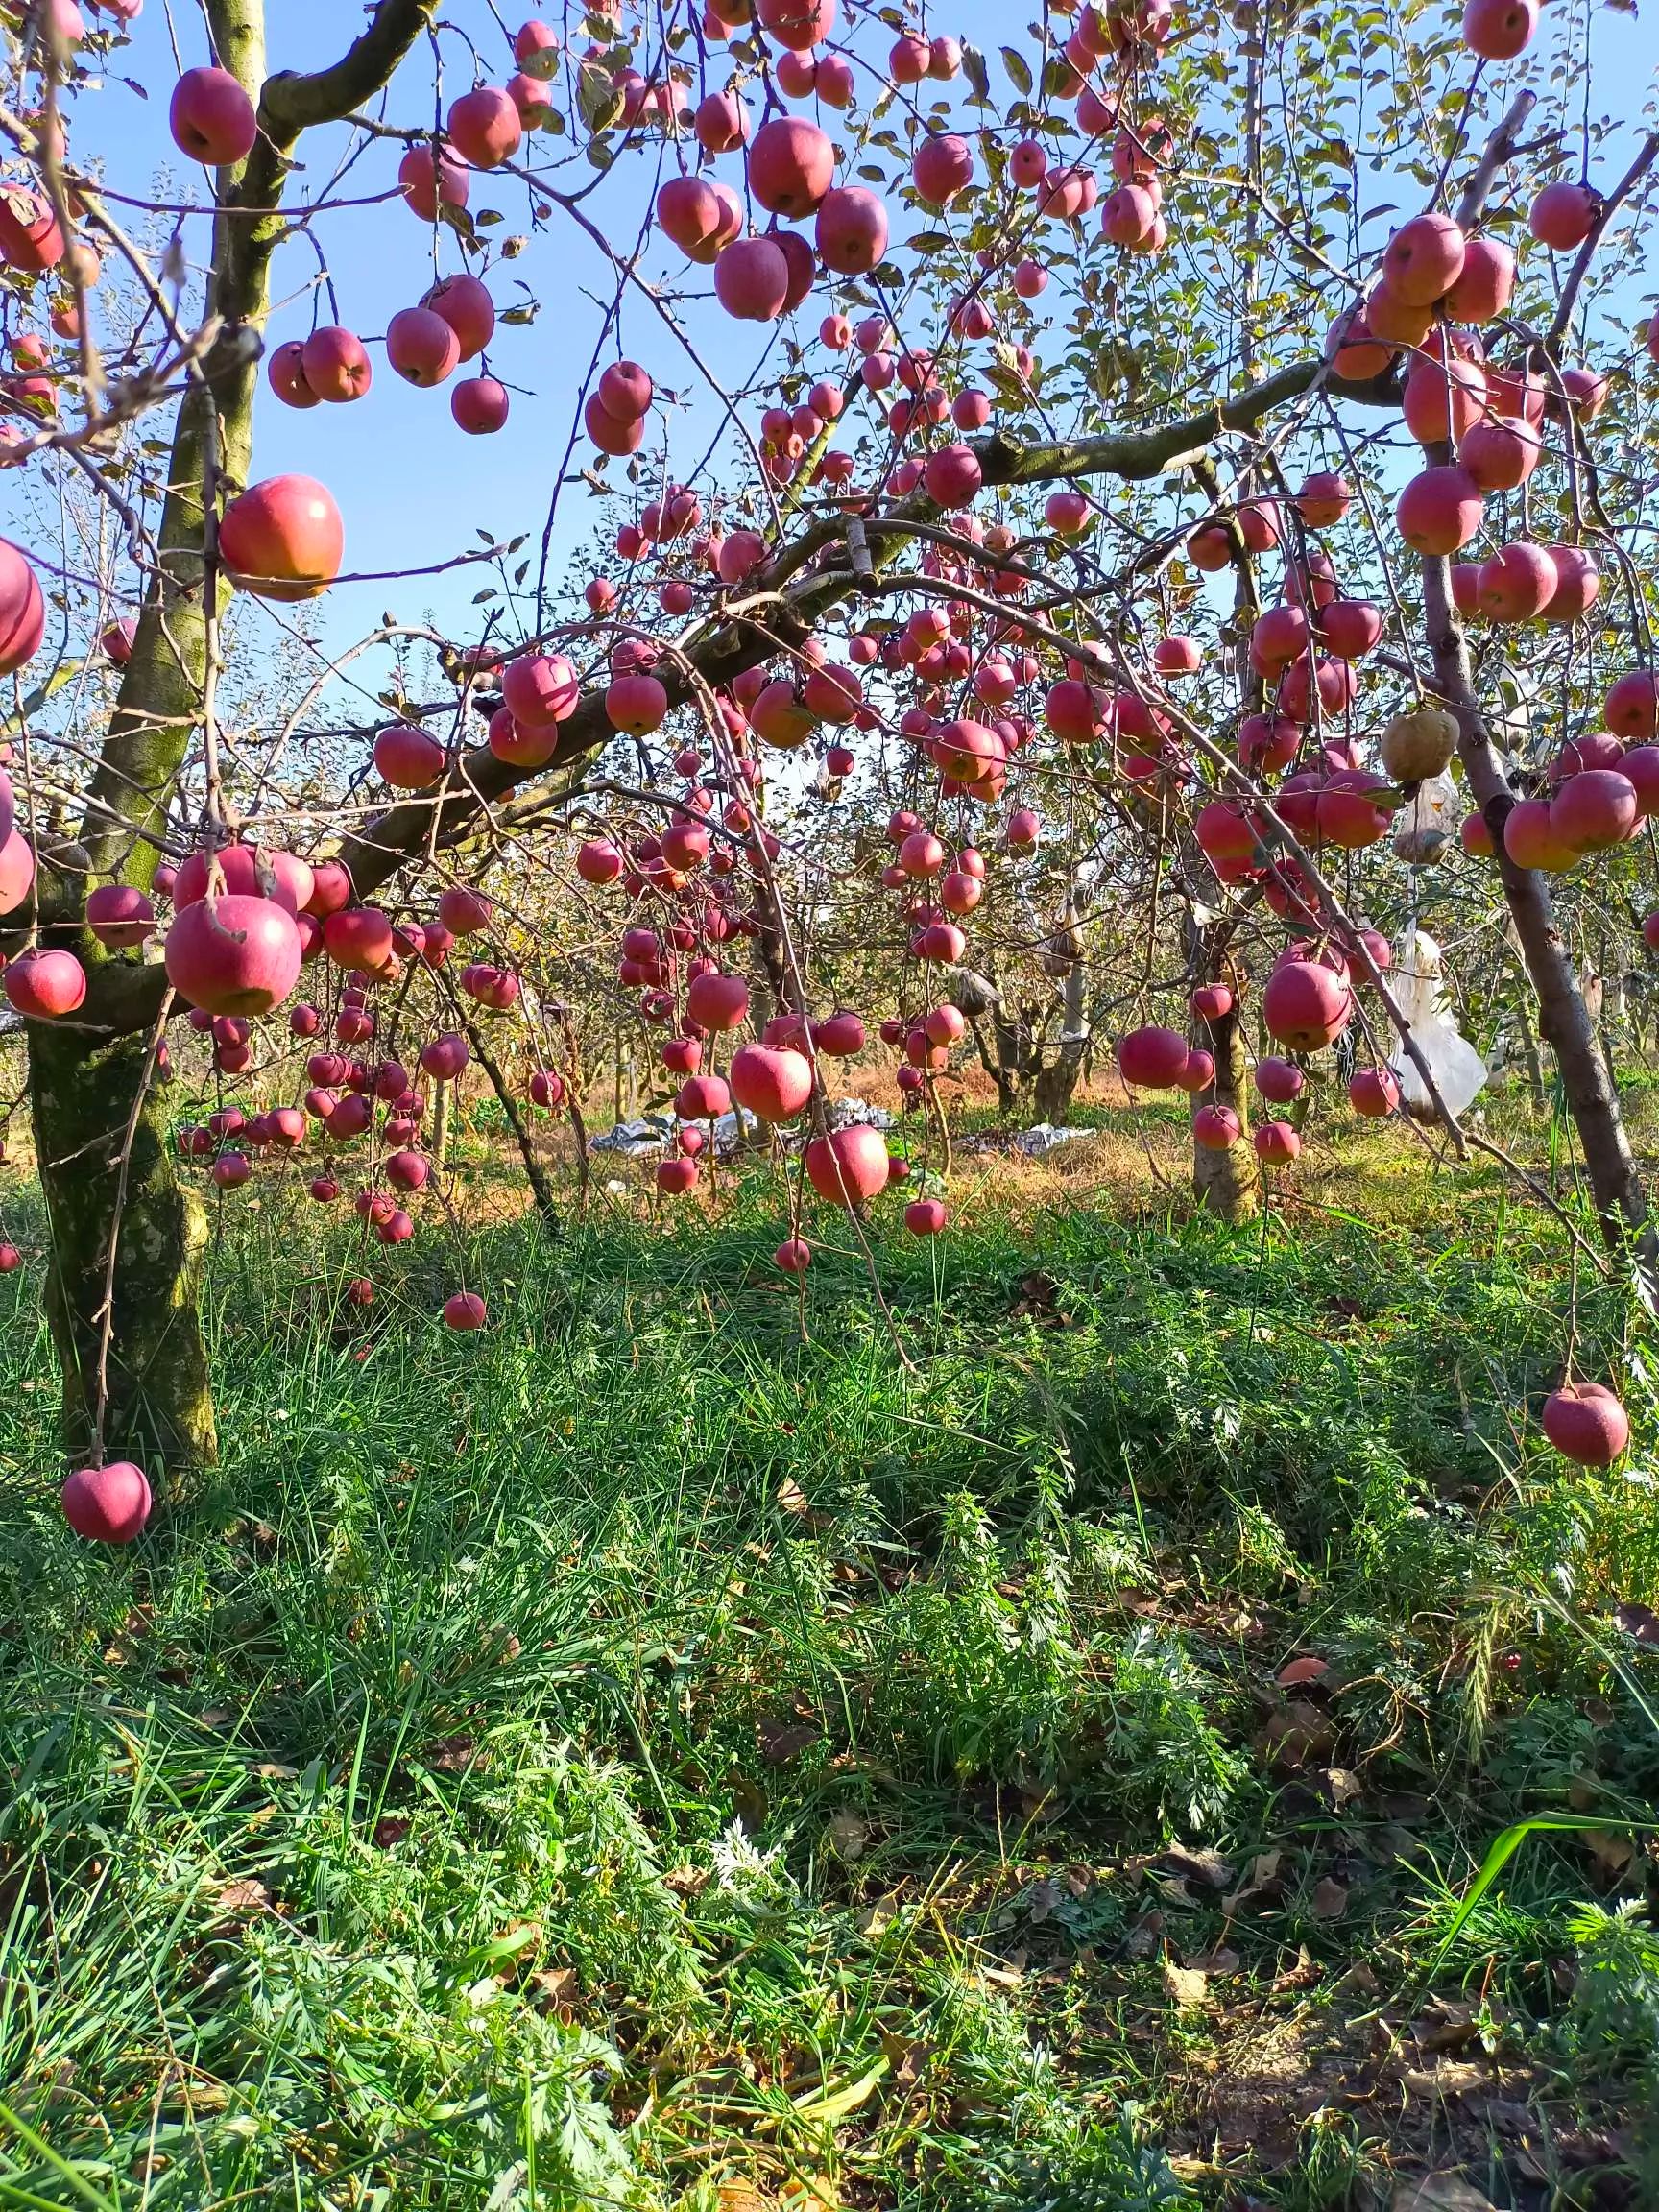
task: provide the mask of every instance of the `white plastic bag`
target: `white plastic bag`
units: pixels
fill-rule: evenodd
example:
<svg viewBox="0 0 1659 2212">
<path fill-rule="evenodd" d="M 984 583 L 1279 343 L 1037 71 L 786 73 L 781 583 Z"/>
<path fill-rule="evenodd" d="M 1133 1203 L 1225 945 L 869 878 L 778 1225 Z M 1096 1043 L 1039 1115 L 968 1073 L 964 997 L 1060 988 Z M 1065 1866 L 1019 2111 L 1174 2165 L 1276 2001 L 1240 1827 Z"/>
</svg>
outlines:
<svg viewBox="0 0 1659 2212">
<path fill-rule="evenodd" d="M 1456 828 L 1457 788 L 1449 775 L 1444 774 L 1422 781 L 1404 813 L 1398 817 L 1391 846 L 1397 857 L 1410 865 L 1430 865 L 1439 859 L 1449 848 Z"/>
<path fill-rule="evenodd" d="M 1486 1084 L 1489 1070 L 1479 1052 L 1463 1037 L 1446 1004 L 1441 987 L 1441 956 L 1439 945 L 1421 929 L 1407 929 L 1396 948 L 1388 984 L 1449 1112 L 1459 1117 Z M 1389 1063 L 1400 1086 L 1403 1105 L 1420 1118 L 1433 1118 L 1436 1110 L 1417 1068 L 1399 1043 Z"/>
</svg>

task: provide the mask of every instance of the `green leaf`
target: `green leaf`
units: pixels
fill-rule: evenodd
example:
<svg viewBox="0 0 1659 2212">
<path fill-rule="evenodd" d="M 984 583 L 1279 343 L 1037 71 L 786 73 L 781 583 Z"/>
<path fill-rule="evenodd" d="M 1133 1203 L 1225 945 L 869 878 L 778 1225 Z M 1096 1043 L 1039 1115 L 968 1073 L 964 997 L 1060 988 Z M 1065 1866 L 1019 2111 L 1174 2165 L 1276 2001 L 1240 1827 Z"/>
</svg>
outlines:
<svg viewBox="0 0 1659 2212">
<path fill-rule="evenodd" d="M 1033 82 L 1029 66 L 1022 55 L 1011 46 L 1003 45 L 1000 50 L 1005 72 L 1018 92 L 1022 96 L 1030 95 Z"/>
<path fill-rule="evenodd" d="M 583 61 L 578 73 L 577 105 L 581 118 L 590 132 L 597 135 L 620 116 L 625 103 L 620 87 L 610 72 L 595 61 Z"/>
<path fill-rule="evenodd" d="M 1532 1817 L 1513 1825 L 1498 1836 L 1488 1849 L 1475 1882 L 1462 1902 L 1429 1971 L 1437 1971 L 1469 1920 L 1511 1859 L 1531 1835 L 1543 1833 L 1570 1833 L 1622 1828 L 1629 1824 L 1594 1815 L 1557 1815 Z"/>
</svg>

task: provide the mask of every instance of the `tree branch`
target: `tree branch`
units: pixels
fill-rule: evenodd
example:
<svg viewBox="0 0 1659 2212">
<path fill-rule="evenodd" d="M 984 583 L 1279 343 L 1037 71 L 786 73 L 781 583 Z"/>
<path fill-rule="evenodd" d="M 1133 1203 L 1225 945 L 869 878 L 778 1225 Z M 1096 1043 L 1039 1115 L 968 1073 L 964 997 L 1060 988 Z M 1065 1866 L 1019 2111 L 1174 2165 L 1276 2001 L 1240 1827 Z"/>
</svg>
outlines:
<svg viewBox="0 0 1659 2212">
<path fill-rule="evenodd" d="M 305 129 L 339 120 L 386 84 L 436 12 L 436 0 L 380 0 L 370 24 L 338 63 L 316 73 L 279 72 L 265 81 L 258 102 L 261 130 L 279 147 L 289 148 Z"/>
</svg>

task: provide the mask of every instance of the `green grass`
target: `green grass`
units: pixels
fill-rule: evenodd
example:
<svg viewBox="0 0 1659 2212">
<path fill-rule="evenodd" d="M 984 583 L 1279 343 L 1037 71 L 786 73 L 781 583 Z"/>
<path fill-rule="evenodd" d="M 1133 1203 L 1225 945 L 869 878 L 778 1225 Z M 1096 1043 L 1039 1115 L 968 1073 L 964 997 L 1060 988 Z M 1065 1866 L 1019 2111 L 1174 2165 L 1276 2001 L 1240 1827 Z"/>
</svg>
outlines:
<svg viewBox="0 0 1659 2212">
<path fill-rule="evenodd" d="M 768 1200 L 678 1231 L 618 1218 L 549 1238 L 517 1223 L 458 1253 L 436 1234 L 381 1265 L 368 1323 L 339 1305 L 354 1240 L 244 1206 L 217 1255 L 215 1326 L 225 1459 L 205 1497 L 124 1556 L 89 1552 L 58 1518 L 49 1358 L 28 1276 L 4 1281 L 0 1455 L 0 2205 L 746 2208 L 772 2203 L 1119 2211 L 1181 2204 L 1342 2205 L 1366 2173 L 1448 2161 L 1447 2104 L 1407 2083 L 1431 2008 L 1469 2006 L 1468 2054 L 1533 2112 L 1557 2202 L 1653 2187 L 1659 2145 L 1613 2123 L 1659 2090 L 1659 1964 L 1640 1839 L 1659 1796 L 1654 1663 L 1606 1617 L 1614 1601 L 1659 1602 L 1658 1411 L 1637 1376 L 1638 1453 L 1610 1476 L 1568 1469 L 1535 1430 L 1568 1334 L 1565 1245 L 1552 1224 L 1476 1194 L 1425 1234 L 1328 1217 L 1294 1241 L 1196 1222 L 1059 1214 L 878 1250 L 905 1367 L 852 1252 L 814 1262 L 803 1342 Z M 1485 2177 L 1523 2171 L 1468 2089 L 1449 2152 Z M 1457 1923 L 1490 1844 L 1508 1824 L 1572 1813 L 1602 1826 L 1536 1833 Z M 1580 1361 L 1618 1352 L 1630 1322 L 1617 1293 L 1580 1286 Z M 491 1329 L 455 1338 L 433 1316 L 462 1275 L 491 1296 Z M 1229 1862 L 1219 1887 L 1193 1861 L 1151 1862 L 1170 1842 Z M 1276 1676 L 1310 1653 L 1330 1672 L 1286 1693 Z M 1227 1950 L 1200 1992 L 1168 1974 Z"/>
</svg>

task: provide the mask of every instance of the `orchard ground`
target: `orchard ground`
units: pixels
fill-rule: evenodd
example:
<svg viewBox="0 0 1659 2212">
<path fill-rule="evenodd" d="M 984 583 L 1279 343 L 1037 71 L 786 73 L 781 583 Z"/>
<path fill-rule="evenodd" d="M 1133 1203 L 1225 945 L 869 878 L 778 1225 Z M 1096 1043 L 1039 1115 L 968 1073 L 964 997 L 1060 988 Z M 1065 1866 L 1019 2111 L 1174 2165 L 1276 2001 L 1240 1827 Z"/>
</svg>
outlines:
<svg viewBox="0 0 1659 2212">
<path fill-rule="evenodd" d="M 552 1233 L 507 1198 L 516 1182 L 482 1114 L 456 1133 L 457 1167 L 488 1195 L 470 1260 L 491 1296 L 490 1328 L 459 1338 L 435 1319 L 458 1258 L 428 1239 L 374 1258 L 374 1304 L 349 1306 L 361 1231 L 274 1188 L 224 1205 L 211 1308 L 225 1459 L 199 1503 L 123 1552 L 80 1545 L 58 1512 L 54 1363 L 39 1322 L 38 1229 L 21 1174 L 8 1171 L 8 1229 L 29 1257 L 0 1286 L 5 1353 L 0 1857 L 0 2201 L 19 2206 L 1650 2206 L 1659 2191 L 1659 1945 L 1634 1908 L 1656 1883 L 1659 1398 L 1623 1292 L 1578 1268 L 1577 1361 L 1626 1375 L 1636 1448 L 1607 1474 L 1569 1466 L 1535 1427 L 1571 1331 L 1571 1240 L 1486 1166 L 1438 1172 L 1403 1130 L 1359 1133 L 1334 1106 L 1262 1225 L 1217 1226 L 1181 1193 L 1185 1133 L 1101 1092 L 1079 1112 L 1100 1131 L 1037 1164 L 1010 1161 L 982 1106 L 956 1101 L 952 1237 L 905 1238 L 891 1198 L 872 1211 L 888 1326 L 850 1237 L 819 1223 L 805 1310 L 770 1262 L 781 1208 L 763 1160 L 734 1169 L 712 1214 L 653 1200 L 649 1165 L 598 1163 L 588 1215 Z M 1498 1101 L 1488 1122 L 1576 1207 L 1561 1128 Z M 1655 1118 L 1640 1077 L 1624 1098 L 1647 1165 Z M 1502 1835 L 1539 1823 L 1485 1887 Z"/>
</svg>

